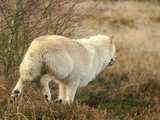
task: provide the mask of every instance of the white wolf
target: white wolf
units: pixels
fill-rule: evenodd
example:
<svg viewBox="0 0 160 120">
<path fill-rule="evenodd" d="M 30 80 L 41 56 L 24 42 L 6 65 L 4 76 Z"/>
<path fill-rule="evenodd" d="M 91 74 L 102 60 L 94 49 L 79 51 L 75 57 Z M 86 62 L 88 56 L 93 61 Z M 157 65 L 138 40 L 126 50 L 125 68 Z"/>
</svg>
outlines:
<svg viewBox="0 0 160 120">
<path fill-rule="evenodd" d="M 110 66 L 115 59 L 115 46 L 111 38 L 107 36 L 103 35 L 98 35 L 91 37 L 87 39 L 81 39 L 73 40 L 65 37 L 54 35 L 48 35 L 46 36 L 42 36 L 34 39 L 25 55 L 23 60 L 20 66 L 20 77 L 14 89 L 13 89 L 11 97 L 14 98 L 18 97 L 22 92 L 24 85 L 25 81 L 32 81 L 36 79 L 36 78 L 40 78 L 40 83 L 42 87 L 42 91 L 45 97 L 49 101 L 51 101 L 51 95 L 49 87 L 49 81 L 54 80 L 59 84 L 59 96 L 57 101 L 65 103 L 73 103 L 74 99 L 77 88 L 86 85 L 96 77 L 96 75 L 100 73 L 105 67 Z"/>
</svg>

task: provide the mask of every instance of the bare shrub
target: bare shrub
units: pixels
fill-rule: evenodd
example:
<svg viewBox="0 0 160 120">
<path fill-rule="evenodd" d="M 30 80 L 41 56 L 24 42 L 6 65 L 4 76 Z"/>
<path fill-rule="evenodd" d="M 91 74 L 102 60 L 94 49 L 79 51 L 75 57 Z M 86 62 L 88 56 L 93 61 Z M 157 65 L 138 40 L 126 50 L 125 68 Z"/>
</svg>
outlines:
<svg viewBox="0 0 160 120">
<path fill-rule="evenodd" d="M 77 18 L 74 14 L 74 10 L 78 2 L 77 0 L 59 0 L 61 1 L 53 0 L 38 0 L 40 1 L 32 0 L 13 0 L 11 1 L 7 0 L 5 1 L 0 1 L 0 55 L 0 64 L 2 67 L 2 74 L 4 74 L 6 78 L 10 79 L 17 75 L 16 74 L 16 68 L 19 64 L 25 51 L 32 39 L 38 36 L 48 34 L 55 34 L 68 36 L 72 35 L 73 32 L 77 22 Z"/>
</svg>

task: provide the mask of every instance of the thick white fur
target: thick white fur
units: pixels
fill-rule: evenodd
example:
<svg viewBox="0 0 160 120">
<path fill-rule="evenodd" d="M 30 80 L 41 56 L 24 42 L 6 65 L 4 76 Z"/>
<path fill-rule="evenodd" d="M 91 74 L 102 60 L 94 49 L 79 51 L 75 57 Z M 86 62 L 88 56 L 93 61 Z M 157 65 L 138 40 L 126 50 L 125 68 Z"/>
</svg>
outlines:
<svg viewBox="0 0 160 120">
<path fill-rule="evenodd" d="M 12 97 L 20 95 L 22 91 L 25 81 L 32 81 L 38 77 L 41 77 L 40 82 L 43 88 L 42 89 L 43 94 L 47 97 L 47 100 L 51 101 L 51 94 L 49 89 L 49 85 L 48 85 L 51 80 L 55 80 L 59 86 L 59 100 L 62 100 L 63 102 L 72 103 L 74 99 L 77 88 L 86 85 L 92 80 L 106 67 L 110 60 L 115 58 L 115 47 L 110 37 L 103 35 L 99 35 L 91 37 L 87 39 L 83 39 L 73 40 L 65 37 L 53 35 L 48 35 L 46 36 L 42 36 L 34 39 L 25 55 L 23 60 L 20 66 L 20 77 L 15 87 L 12 92 Z"/>
</svg>

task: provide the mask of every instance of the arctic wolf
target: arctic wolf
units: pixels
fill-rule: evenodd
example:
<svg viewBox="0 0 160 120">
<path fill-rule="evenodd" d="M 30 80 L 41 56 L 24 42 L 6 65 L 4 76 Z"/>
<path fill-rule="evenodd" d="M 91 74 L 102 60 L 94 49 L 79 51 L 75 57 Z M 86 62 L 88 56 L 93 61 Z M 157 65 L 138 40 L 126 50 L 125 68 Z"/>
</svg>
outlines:
<svg viewBox="0 0 160 120">
<path fill-rule="evenodd" d="M 49 83 L 52 79 L 57 82 L 59 87 L 59 96 L 57 101 L 65 103 L 73 103 L 77 88 L 80 87 L 85 86 L 91 81 L 103 70 L 107 67 L 111 66 L 115 58 L 115 51 L 116 53 L 114 42 L 113 44 L 112 38 L 104 35 L 98 35 L 87 38 L 79 39 L 75 40 L 61 36 L 53 35 L 48 35 L 46 36 L 42 36 L 37 38 L 33 40 L 25 55 L 23 60 L 20 66 L 19 73 L 20 71 L 20 77 L 14 89 L 13 89 L 11 97 L 14 98 L 18 97 L 22 93 L 25 82 L 35 80 L 36 78 L 40 78 L 40 83 L 42 87 L 42 92 L 45 97 L 47 101 L 51 101 L 51 95 L 49 87 Z"/>
</svg>

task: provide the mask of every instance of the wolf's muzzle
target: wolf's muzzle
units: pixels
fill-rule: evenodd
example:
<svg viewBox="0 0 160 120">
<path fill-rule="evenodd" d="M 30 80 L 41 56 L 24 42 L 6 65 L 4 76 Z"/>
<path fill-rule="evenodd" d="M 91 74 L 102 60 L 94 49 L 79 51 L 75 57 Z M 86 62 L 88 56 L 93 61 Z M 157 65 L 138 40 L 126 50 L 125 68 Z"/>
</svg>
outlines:
<svg viewBox="0 0 160 120">
<path fill-rule="evenodd" d="M 115 62 L 115 61 L 112 57 L 109 63 L 108 62 L 108 67 L 112 66 Z"/>
</svg>

